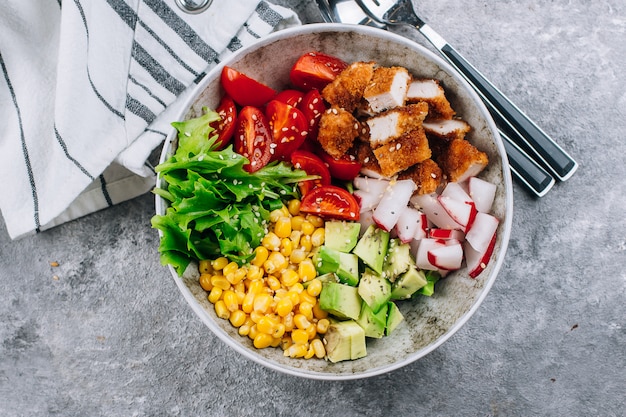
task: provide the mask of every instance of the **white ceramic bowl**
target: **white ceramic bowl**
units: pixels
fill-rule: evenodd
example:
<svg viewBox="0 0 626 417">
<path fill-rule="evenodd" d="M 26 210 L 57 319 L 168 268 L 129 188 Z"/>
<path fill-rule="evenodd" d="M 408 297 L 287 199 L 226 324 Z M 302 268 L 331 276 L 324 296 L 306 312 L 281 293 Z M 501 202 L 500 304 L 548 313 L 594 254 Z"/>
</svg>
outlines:
<svg viewBox="0 0 626 417">
<path fill-rule="evenodd" d="M 416 43 L 389 32 L 363 26 L 328 24 L 313 24 L 277 32 L 238 52 L 210 72 L 201 82 L 178 120 L 199 116 L 203 106 L 215 108 L 223 92 L 219 83 L 222 66 L 228 65 L 277 89 L 285 89 L 289 80 L 288 74 L 291 66 L 301 54 L 311 51 L 320 51 L 340 57 L 345 61 L 372 60 L 381 65 L 397 65 L 407 67 L 413 75 L 439 79 L 443 85 L 454 109 L 474 128 L 467 138 L 477 147 L 489 155 L 490 164 L 481 177 L 498 185 L 493 212 L 501 220 L 497 234 L 497 241 L 492 259 L 487 268 L 477 279 L 471 279 L 464 270 L 452 273 L 438 283 L 434 296 L 398 303 L 406 321 L 390 336 L 378 340 L 367 339 L 367 356 L 359 360 L 333 363 L 323 360 L 287 359 L 279 348 L 255 349 L 249 338 L 240 336 L 227 320 L 217 318 L 212 305 L 193 274 L 181 278 L 170 268 L 172 276 L 189 305 L 214 334 L 242 355 L 272 369 L 297 376 L 315 379 L 342 380 L 367 377 L 392 371 L 415 361 L 437 348 L 462 327 L 477 309 L 489 291 L 502 264 L 510 235 L 512 212 L 512 189 L 509 168 L 504 149 L 494 123 L 476 93 L 442 59 Z M 164 146 L 161 161 L 169 156 L 175 143 L 175 133 L 173 129 Z M 157 196 L 156 201 L 156 214 L 163 214 L 167 203 Z"/>
</svg>

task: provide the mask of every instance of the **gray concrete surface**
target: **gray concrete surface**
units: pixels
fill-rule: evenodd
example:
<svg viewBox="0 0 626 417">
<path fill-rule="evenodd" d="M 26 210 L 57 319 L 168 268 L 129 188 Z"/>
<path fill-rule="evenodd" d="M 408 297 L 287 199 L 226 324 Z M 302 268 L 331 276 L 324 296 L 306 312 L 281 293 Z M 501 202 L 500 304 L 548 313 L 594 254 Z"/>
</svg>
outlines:
<svg viewBox="0 0 626 417">
<path fill-rule="evenodd" d="M 568 181 L 557 185 L 544 199 L 534 199 L 515 185 L 513 234 L 501 274 L 480 309 L 459 332 L 429 356 L 392 373 L 363 380 L 336 383 L 304 380 L 279 374 L 242 358 L 212 335 L 185 303 L 157 256 L 157 233 L 148 226 L 154 207 L 150 194 L 23 240 L 10 241 L 2 224 L 0 230 L 0 415 L 5 416 L 244 416 L 625 416 L 626 383 L 626 228 L 625 145 L 626 118 L 626 8 L 622 0 L 531 0 L 527 1 L 423 0 L 417 6 L 433 27 L 489 77 L 579 161 L 581 169 Z M 320 21 L 312 1 L 281 1 L 296 8 L 305 22 Z"/>
</svg>

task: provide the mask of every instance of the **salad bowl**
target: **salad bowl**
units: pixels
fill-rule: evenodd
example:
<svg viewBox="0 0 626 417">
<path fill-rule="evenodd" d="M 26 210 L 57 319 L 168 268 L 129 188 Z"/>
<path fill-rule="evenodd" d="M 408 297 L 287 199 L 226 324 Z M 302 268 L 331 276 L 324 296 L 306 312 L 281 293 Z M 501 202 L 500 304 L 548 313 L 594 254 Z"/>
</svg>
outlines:
<svg viewBox="0 0 626 417">
<path fill-rule="evenodd" d="M 452 272 L 438 282 L 434 295 L 399 302 L 398 306 L 404 318 L 403 323 L 388 337 L 367 340 L 367 356 L 356 360 L 333 363 L 323 359 L 295 359 L 284 356 L 280 348 L 256 349 L 249 338 L 240 336 L 228 320 L 219 319 L 198 281 L 197 265 L 190 265 L 181 278 L 171 266 L 171 275 L 182 295 L 195 313 L 218 338 L 246 358 L 280 372 L 306 378 L 328 380 L 343 380 L 369 377 L 392 371 L 418 360 L 439 347 L 466 323 L 479 307 L 489 292 L 503 263 L 511 230 L 512 212 L 512 187 L 509 167 L 504 148 L 494 123 L 480 99 L 468 84 L 442 59 L 416 43 L 389 32 L 365 26 L 333 24 L 311 24 L 279 31 L 234 54 L 207 74 L 198 86 L 176 121 L 184 120 L 201 116 L 203 107 L 216 108 L 224 92 L 219 81 L 222 68 L 227 65 L 277 90 L 289 88 L 289 70 L 298 57 L 307 52 L 318 51 L 338 57 L 346 62 L 374 61 L 380 65 L 406 67 L 414 76 L 438 79 L 457 114 L 473 127 L 467 138 L 489 156 L 489 164 L 479 177 L 498 185 L 491 213 L 500 220 L 494 250 L 486 269 L 477 278 L 471 278 L 465 269 Z M 176 150 L 177 138 L 176 132 L 173 128 L 163 146 L 161 162 L 165 161 Z M 168 203 L 157 194 L 156 201 L 156 215 L 164 214 Z M 158 177 L 157 186 L 163 186 L 163 179 Z M 206 338 L 215 336 L 207 332 Z"/>
</svg>

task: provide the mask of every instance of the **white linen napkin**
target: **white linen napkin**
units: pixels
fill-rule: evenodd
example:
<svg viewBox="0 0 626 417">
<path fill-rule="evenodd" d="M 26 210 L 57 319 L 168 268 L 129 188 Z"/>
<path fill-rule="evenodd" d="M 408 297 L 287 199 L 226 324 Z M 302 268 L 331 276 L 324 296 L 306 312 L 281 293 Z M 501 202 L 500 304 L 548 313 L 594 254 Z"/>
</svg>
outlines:
<svg viewBox="0 0 626 417">
<path fill-rule="evenodd" d="M 76 0 L 35 2 L 19 0 L 5 0 L 0 3 L 0 172 L 3 178 L 0 196 L 0 208 L 11 239 L 35 233 L 148 192 L 155 184 L 154 172 L 148 161 L 150 155 L 163 141 L 170 129 L 170 124 L 197 83 L 211 68 L 238 49 L 275 30 L 300 23 L 296 14 L 289 9 L 260 0 L 215 0 L 207 11 L 193 15 L 182 12 L 172 0 Z"/>
</svg>

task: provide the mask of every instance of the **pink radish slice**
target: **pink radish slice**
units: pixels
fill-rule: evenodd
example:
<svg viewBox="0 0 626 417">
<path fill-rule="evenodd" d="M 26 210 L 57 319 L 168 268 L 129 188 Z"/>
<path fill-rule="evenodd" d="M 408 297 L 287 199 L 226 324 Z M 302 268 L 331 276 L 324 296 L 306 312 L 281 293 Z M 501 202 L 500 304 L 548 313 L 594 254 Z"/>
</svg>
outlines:
<svg viewBox="0 0 626 417">
<path fill-rule="evenodd" d="M 372 210 L 378 205 L 383 196 L 385 191 L 389 184 L 389 181 L 364 177 L 356 177 L 353 182 L 356 189 L 353 194 L 359 203 L 361 214 L 365 211 Z"/>
<path fill-rule="evenodd" d="M 397 222 L 395 227 L 398 236 L 403 243 L 407 243 L 414 239 L 420 239 L 426 235 L 426 229 L 427 225 L 425 223 L 426 219 L 424 214 L 418 210 L 407 205 L 403 210 Z"/>
<path fill-rule="evenodd" d="M 475 249 L 466 241 L 464 245 L 464 251 L 466 260 L 466 264 L 469 275 L 472 279 L 478 277 L 486 268 L 491 258 L 496 242 L 496 235 L 493 234 L 492 238 L 484 251 L 478 251 Z"/>
<path fill-rule="evenodd" d="M 465 241 L 465 236 L 463 232 L 459 230 L 433 228 L 432 228 L 428 230 L 428 237 L 430 238 L 447 240 L 451 239 L 455 239 L 461 242 Z"/>
<path fill-rule="evenodd" d="M 461 201 L 442 195 L 441 194 L 438 198 L 439 203 L 453 220 L 457 223 L 457 227 L 453 227 L 453 229 L 459 229 L 465 231 L 469 229 L 476 215 L 477 211 L 473 202 L 469 201 Z"/>
<path fill-rule="evenodd" d="M 466 234 L 466 241 L 477 251 L 482 253 L 486 251 L 496 232 L 499 223 L 499 219 L 489 214 L 478 212 L 472 225 L 468 232 Z"/>
<path fill-rule="evenodd" d="M 428 258 L 428 252 L 436 248 L 445 247 L 445 244 L 438 240 L 426 238 L 421 240 L 419 245 L 417 249 L 416 258 L 416 266 L 421 269 L 438 271 L 437 270 L 441 269 L 431 263 Z"/>
<path fill-rule="evenodd" d="M 491 210 L 495 196 L 497 185 L 476 177 L 471 177 L 468 181 L 468 186 L 469 194 L 474 202 L 478 211 L 485 213 L 489 213 Z"/>
<path fill-rule="evenodd" d="M 412 197 L 410 201 L 413 206 L 425 213 L 429 221 L 439 228 L 448 229 L 460 228 L 459 224 L 451 218 L 444 208 L 440 204 L 436 194 L 426 194 L 424 195 L 419 195 Z"/>
<path fill-rule="evenodd" d="M 448 197 L 461 202 L 469 202 L 473 201 L 469 194 L 465 191 L 461 185 L 455 182 L 449 182 L 445 187 L 441 193 L 441 197 L 442 196 Z"/>
<path fill-rule="evenodd" d="M 456 270 L 461 268 L 463 257 L 463 246 L 457 241 L 456 243 L 448 244 L 428 250 L 427 255 L 428 262 L 439 269 L 450 270 Z"/>
<path fill-rule="evenodd" d="M 384 230 L 391 231 L 396 224 L 405 207 L 407 206 L 412 195 L 416 188 L 415 183 L 411 180 L 398 180 L 389 184 L 384 193 L 379 203 L 374 210 L 373 218 L 377 225 Z"/>
</svg>

